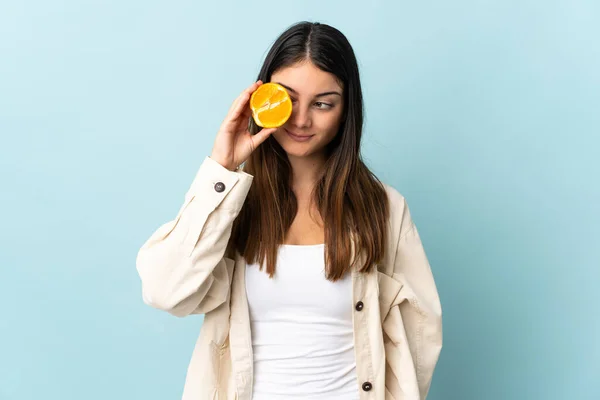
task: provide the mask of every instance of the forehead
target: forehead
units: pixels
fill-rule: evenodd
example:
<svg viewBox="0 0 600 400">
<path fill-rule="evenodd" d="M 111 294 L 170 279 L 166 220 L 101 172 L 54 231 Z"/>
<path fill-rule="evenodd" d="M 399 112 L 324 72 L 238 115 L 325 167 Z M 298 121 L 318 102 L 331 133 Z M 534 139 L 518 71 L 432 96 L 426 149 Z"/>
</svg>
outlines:
<svg viewBox="0 0 600 400">
<path fill-rule="evenodd" d="M 337 77 L 333 74 L 320 69 L 310 62 L 304 62 L 281 68 L 272 74 L 271 81 L 278 82 L 290 87 L 300 94 L 305 95 L 313 95 L 324 92 L 331 91 L 341 91 L 342 87 L 338 81 Z"/>
</svg>

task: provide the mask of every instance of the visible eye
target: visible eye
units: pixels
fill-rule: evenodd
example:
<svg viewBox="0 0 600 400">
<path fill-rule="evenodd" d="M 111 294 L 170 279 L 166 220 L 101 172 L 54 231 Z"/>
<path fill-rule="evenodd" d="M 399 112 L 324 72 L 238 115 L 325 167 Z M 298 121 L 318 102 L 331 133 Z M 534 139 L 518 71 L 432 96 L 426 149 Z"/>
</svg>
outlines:
<svg viewBox="0 0 600 400">
<path fill-rule="evenodd" d="M 315 105 L 318 109 L 324 109 L 322 110 L 330 109 L 334 106 L 333 105 L 328 103 L 320 102 L 316 102 Z"/>
</svg>

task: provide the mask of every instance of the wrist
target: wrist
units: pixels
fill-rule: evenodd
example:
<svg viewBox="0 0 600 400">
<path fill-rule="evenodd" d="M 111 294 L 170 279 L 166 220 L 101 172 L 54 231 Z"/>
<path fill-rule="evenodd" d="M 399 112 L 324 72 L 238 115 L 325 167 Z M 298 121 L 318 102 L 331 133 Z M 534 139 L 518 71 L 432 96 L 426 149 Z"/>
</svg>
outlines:
<svg viewBox="0 0 600 400">
<path fill-rule="evenodd" d="M 218 163 L 225 168 L 231 171 L 232 171 L 236 168 L 233 168 L 230 166 L 228 164 L 218 157 L 211 154 L 210 157 L 213 160 Z"/>
</svg>

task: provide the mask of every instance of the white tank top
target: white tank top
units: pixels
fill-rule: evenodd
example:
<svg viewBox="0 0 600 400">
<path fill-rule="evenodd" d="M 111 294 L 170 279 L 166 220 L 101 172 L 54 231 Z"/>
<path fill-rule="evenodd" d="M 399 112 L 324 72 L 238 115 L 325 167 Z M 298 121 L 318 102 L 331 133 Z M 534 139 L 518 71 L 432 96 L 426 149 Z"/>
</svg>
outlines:
<svg viewBox="0 0 600 400">
<path fill-rule="evenodd" d="M 359 386 L 357 381 L 352 319 L 353 308 L 352 297 L 352 280 L 350 272 L 341 280 L 334 283 L 327 280 L 324 274 L 324 244 L 314 245 L 283 245 L 279 248 L 275 276 L 270 280 L 264 268 L 260 272 L 257 264 L 248 264 L 246 268 L 246 288 L 249 306 L 254 358 L 254 371 L 253 400 L 304 399 L 350 400 L 359 398 Z"/>
</svg>

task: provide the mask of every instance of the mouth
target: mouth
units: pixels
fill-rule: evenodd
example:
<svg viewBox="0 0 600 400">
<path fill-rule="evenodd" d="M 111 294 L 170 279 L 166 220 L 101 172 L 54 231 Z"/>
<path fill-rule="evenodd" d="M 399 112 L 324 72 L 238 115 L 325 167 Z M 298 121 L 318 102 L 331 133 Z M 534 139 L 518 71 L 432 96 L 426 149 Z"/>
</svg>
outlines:
<svg viewBox="0 0 600 400">
<path fill-rule="evenodd" d="M 288 135 L 290 137 L 296 141 L 303 142 L 310 140 L 314 135 L 299 135 L 295 134 L 284 128 L 285 131 Z"/>
</svg>

